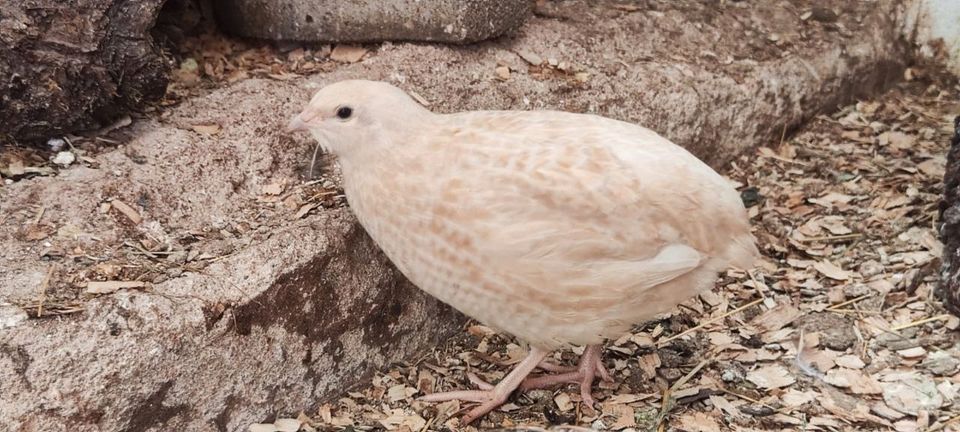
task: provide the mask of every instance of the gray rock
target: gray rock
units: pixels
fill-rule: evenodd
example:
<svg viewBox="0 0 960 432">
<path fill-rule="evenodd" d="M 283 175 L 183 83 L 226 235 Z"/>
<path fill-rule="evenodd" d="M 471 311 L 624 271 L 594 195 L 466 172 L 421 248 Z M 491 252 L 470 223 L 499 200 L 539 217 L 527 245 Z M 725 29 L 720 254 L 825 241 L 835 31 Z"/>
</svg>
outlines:
<svg viewBox="0 0 960 432">
<path fill-rule="evenodd" d="M 296 0 L 280 4 L 270 0 L 214 0 L 214 8 L 220 28 L 237 35 L 264 39 L 321 42 L 367 42 L 391 40 L 428 41 L 462 43 L 475 42 L 499 36 L 517 29 L 530 13 L 532 2 L 528 0 L 397 0 L 386 2 L 374 0 L 349 1 L 331 0 Z"/>
</svg>

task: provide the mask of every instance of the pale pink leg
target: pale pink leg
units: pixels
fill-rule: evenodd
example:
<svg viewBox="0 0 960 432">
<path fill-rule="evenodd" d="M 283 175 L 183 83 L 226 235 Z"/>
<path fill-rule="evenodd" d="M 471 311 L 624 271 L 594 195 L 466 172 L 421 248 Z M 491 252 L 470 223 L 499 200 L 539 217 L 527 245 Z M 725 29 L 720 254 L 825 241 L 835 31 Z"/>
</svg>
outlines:
<svg viewBox="0 0 960 432">
<path fill-rule="evenodd" d="M 545 360 L 538 365 L 538 368 L 551 373 L 565 373 L 577 371 L 579 367 L 571 366 L 561 366 Z"/>
<path fill-rule="evenodd" d="M 597 374 L 605 381 L 613 381 L 606 369 L 601 363 L 601 347 L 597 345 L 591 345 L 586 347 L 576 371 L 550 375 L 526 378 L 520 386 L 521 390 L 526 390 L 549 387 L 559 384 L 574 383 L 579 383 L 582 400 L 591 407 L 595 404 L 590 391 Z"/>
<path fill-rule="evenodd" d="M 548 352 L 531 346 L 531 350 L 527 357 L 523 360 L 493 388 L 488 390 L 462 391 L 456 391 L 432 394 L 423 396 L 418 399 L 429 402 L 439 402 L 453 400 L 461 400 L 482 403 L 470 411 L 462 418 L 461 422 L 464 426 L 481 416 L 486 414 L 504 403 L 512 392 L 517 389 L 524 380 L 550 352 Z M 479 377 L 473 377 L 482 382 Z"/>
</svg>

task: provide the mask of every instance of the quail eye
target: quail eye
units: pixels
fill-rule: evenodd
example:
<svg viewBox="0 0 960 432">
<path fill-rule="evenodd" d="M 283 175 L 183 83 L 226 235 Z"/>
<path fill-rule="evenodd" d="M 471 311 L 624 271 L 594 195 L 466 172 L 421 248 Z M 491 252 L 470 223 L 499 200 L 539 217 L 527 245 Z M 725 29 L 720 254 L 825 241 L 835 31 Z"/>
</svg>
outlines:
<svg viewBox="0 0 960 432">
<path fill-rule="evenodd" d="M 345 120 L 351 117 L 353 111 L 351 107 L 343 106 L 336 109 L 336 116 L 341 119 Z"/>
</svg>

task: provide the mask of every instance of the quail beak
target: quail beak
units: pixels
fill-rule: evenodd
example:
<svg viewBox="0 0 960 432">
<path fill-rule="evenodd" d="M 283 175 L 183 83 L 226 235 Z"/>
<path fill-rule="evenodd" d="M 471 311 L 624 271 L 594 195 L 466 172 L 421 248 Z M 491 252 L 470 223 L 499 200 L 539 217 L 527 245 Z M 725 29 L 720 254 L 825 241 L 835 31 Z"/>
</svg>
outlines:
<svg viewBox="0 0 960 432">
<path fill-rule="evenodd" d="M 307 123 L 302 120 L 301 115 L 298 114 L 290 121 L 287 127 L 287 132 L 309 131 L 309 127 Z"/>
</svg>

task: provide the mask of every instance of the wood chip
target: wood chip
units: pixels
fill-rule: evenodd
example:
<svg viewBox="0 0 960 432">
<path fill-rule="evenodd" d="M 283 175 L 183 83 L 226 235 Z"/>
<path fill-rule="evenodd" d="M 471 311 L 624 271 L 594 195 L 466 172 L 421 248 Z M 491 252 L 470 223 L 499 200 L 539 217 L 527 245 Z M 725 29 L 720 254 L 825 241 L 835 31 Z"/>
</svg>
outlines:
<svg viewBox="0 0 960 432">
<path fill-rule="evenodd" d="M 142 281 L 92 281 L 87 283 L 85 292 L 89 294 L 106 294 L 115 292 L 121 289 L 132 289 L 143 288 L 147 285 Z"/>
<path fill-rule="evenodd" d="M 858 370 L 842 368 L 839 368 L 828 371 L 824 380 L 828 383 L 835 386 L 843 388 L 848 388 L 853 394 L 882 394 L 882 388 L 879 382 L 869 376 Z"/>
<path fill-rule="evenodd" d="M 367 49 L 361 46 L 349 45 L 342 45 L 342 44 L 334 47 L 330 54 L 330 58 L 335 61 L 346 63 L 354 63 L 360 61 L 368 51 Z"/>
<path fill-rule="evenodd" d="M 275 182 L 261 187 L 261 193 L 267 195 L 280 195 L 284 191 L 284 187 L 283 183 L 279 182 Z"/>
<path fill-rule="evenodd" d="M 111 206 L 119 211 L 125 216 L 135 225 L 137 225 L 141 223 L 143 219 L 139 212 L 132 207 L 122 201 L 118 199 L 114 199 L 110 202 Z"/>
<path fill-rule="evenodd" d="M 790 324 L 801 316 L 801 311 L 788 304 L 781 304 L 755 318 L 751 323 L 765 332 L 776 331 Z"/>
<path fill-rule="evenodd" d="M 697 412 L 683 414 L 677 418 L 677 427 L 682 430 L 690 432 L 720 432 L 721 430 L 719 425 L 715 419 L 704 413 Z"/>
<path fill-rule="evenodd" d="M 222 128 L 219 124 L 197 124 L 191 126 L 191 129 L 196 132 L 203 135 L 215 135 L 220 133 Z"/>
<path fill-rule="evenodd" d="M 818 272 L 831 279 L 842 281 L 850 280 L 850 272 L 844 270 L 839 267 L 828 260 L 815 262 L 813 266 Z"/>
<path fill-rule="evenodd" d="M 634 427 L 636 424 L 635 410 L 627 405 L 619 404 L 604 410 L 604 414 L 616 418 L 615 422 L 609 427 L 613 430 L 617 430 Z"/>
<path fill-rule="evenodd" d="M 795 377 L 782 365 L 776 364 L 761 367 L 752 371 L 747 374 L 747 380 L 764 389 L 775 389 L 791 385 L 796 381 Z"/>
<path fill-rule="evenodd" d="M 922 357 L 928 352 L 922 347 L 918 346 L 916 347 L 910 348 L 897 351 L 899 355 L 905 358 L 910 358 L 910 359 Z"/>
<path fill-rule="evenodd" d="M 510 76 L 510 71 L 508 67 L 506 66 L 498 66 L 495 70 L 496 75 L 497 79 L 502 80 L 500 81 L 505 81 L 509 80 Z"/>
<path fill-rule="evenodd" d="M 567 412 L 573 410 L 574 406 L 569 395 L 565 392 L 561 392 L 554 397 L 554 401 L 558 409 L 563 412 Z"/>
<path fill-rule="evenodd" d="M 856 370 L 861 369 L 865 367 L 865 363 L 858 357 L 853 355 L 846 355 L 838 357 L 833 361 L 839 366 L 850 369 L 854 369 Z"/>
</svg>

